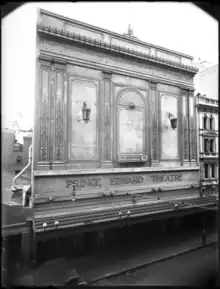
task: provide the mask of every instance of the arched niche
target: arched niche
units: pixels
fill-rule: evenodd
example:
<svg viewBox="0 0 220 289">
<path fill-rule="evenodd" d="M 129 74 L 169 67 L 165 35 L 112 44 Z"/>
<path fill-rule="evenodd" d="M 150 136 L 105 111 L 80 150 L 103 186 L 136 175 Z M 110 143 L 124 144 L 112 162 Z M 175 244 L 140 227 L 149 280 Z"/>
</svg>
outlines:
<svg viewBox="0 0 220 289">
<path fill-rule="evenodd" d="M 145 113 L 145 100 L 142 94 L 138 90 L 134 89 L 123 89 L 119 94 L 117 98 L 117 144 L 118 160 L 121 162 L 146 162 L 146 137 L 145 122 L 146 118 Z"/>
</svg>

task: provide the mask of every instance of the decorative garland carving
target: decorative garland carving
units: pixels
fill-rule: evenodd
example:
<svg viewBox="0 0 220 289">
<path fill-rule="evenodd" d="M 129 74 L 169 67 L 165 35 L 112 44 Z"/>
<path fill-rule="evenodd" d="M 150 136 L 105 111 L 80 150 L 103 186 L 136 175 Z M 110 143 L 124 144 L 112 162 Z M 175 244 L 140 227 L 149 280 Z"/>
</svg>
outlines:
<svg viewBox="0 0 220 289">
<path fill-rule="evenodd" d="M 194 73 L 194 74 L 198 72 L 198 68 L 191 66 L 182 64 L 169 60 L 145 53 L 117 45 L 101 41 L 102 40 L 97 40 L 90 37 L 84 36 L 61 29 L 54 28 L 49 25 L 45 25 L 40 23 L 39 22 L 37 26 L 38 32 L 45 33 L 75 41 L 80 42 L 91 45 L 96 46 L 102 47 L 109 50 L 115 50 L 123 54 L 128 54 L 139 58 L 143 58 L 150 61 L 159 63 L 168 66 L 175 67 L 181 70 L 188 71 Z"/>
</svg>

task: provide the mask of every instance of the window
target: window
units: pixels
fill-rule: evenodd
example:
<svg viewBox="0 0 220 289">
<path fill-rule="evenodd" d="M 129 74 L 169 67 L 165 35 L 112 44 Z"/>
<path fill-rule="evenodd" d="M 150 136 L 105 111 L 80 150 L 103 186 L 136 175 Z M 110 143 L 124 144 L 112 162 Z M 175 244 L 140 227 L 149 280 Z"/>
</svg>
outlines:
<svg viewBox="0 0 220 289">
<path fill-rule="evenodd" d="M 209 140 L 210 144 L 210 151 L 211 153 L 214 152 L 214 139 L 211 139 Z"/>
<path fill-rule="evenodd" d="M 205 114 L 203 118 L 203 129 L 207 129 L 207 115 Z"/>
<path fill-rule="evenodd" d="M 216 177 L 215 172 L 215 164 L 211 164 L 211 177 L 214 178 Z"/>
<path fill-rule="evenodd" d="M 18 143 L 16 143 L 15 142 L 13 151 L 16 152 L 22 152 L 23 150 L 23 145 Z"/>
<path fill-rule="evenodd" d="M 215 140 L 213 139 L 205 138 L 204 141 L 204 152 L 207 153 L 214 153 L 215 151 Z"/>
<path fill-rule="evenodd" d="M 204 139 L 204 151 L 205 153 L 209 153 L 210 151 L 209 143 L 209 139 Z"/>
<path fill-rule="evenodd" d="M 211 114 L 210 121 L 210 130 L 215 130 L 215 125 L 214 121 L 215 121 L 213 116 Z"/>
<path fill-rule="evenodd" d="M 204 165 L 205 176 L 203 177 L 208 178 L 209 178 L 209 172 L 208 174 L 209 165 L 207 164 Z"/>
</svg>

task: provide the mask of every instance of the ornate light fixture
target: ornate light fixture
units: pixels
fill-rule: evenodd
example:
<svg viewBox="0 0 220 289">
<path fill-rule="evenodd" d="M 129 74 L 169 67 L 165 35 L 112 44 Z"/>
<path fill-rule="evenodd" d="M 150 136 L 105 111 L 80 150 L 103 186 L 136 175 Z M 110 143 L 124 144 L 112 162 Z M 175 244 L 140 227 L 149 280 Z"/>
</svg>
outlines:
<svg viewBox="0 0 220 289">
<path fill-rule="evenodd" d="M 90 117 L 91 109 L 87 107 L 87 106 L 86 102 L 83 102 L 82 112 L 83 120 L 87 123 L 90 119 Z"/>
<path fill-rule="evenodd" d="M 134 109 L 135 107 L 135 105 L 132 101 L 130 104 L 129 102 L 129 107 L 130 109 Z"/>
<path fill-rule="evenodd" d="M 174 131 L 177 127 L 177 119 L 173 114 L 169 113 L 168 112 L 168 116 L 170 120 L 171 126 L 171 127 Z"/>
</svg>

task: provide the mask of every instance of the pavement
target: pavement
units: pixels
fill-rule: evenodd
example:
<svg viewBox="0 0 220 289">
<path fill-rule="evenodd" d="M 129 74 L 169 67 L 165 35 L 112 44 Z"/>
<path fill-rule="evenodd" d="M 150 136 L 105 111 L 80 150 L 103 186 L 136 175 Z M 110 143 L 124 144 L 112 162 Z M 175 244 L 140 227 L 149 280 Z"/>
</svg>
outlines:
<svg viewBox="0 0 220 289">
<path fill-rule="evenodd" d="M 181 252 L 197 248 L 202 245 L 201 236 L 201 232 L 190 232 L 185 235 L 177 234 L 174 236 L 165 236 L 153 242 L 149 239 L 149 248 L 146 240 L 146 244 L 138 244 L 134 248 L 134 244 L 129 251 L 129 247 L 121 248 L 116 252 L 114 247 L 114 252 L 110 250 L 104 253 L 102 252 L 89 257 L 74 259 L 73 265 L 75 269 L 80 276 L 84 276 L 89 283 L 117 274 L 117 273 L 129 270 L 135 267 L 140 267 L 144 264 L 148 263 L 152 263 L 160 259 L 165 259 L 171 256 L 171 255 L 175 256 L 181 253 Z M 217 241 L 217 234 L 212 233 L 207 236 L 207 243 Z"/>
<path fill-rule="evenodd" d="M 156 263 L 148 267 L 143 268 L 136 271 L 124 274 L 107 279 L 101 280 L 98 282 L 94 283 L 95 286 L 99 285 L 100 286 L 112 285 L 116 286 L 127 285 L 135 285 L 156 286 L 160 285 L 165 286 L 201 286 L 210 285 L 206 287 L 210 289 L 210 286 L 214 286 L 217 280 L 218 264 L 217 244 L 213 244 L 215 245 L 204 247 L 195 251 L 190 251 L 190 252 L 162 262 Z"/>
<path fill-rule="evenodd" d="M 45 281 L 48 285 L 48 276 L 60 275 L 61 269 L 65 267 L 67 271 L 75 270 L 82 279 L 86 279 L 88 283 L 95 282 L 121 272 L 126 271 L 138 266 L 148 263 L 152 263 L 159 259 L 165 259 L 170 257 L 171 255 L 176 256 L 186 250 L 191 250 L 202 246 L 201 236 L 201 232 L 189 231 L 191 232 L 177 233 L 174 235 L 165 234 L 157 239 L 152 239 L 150 235 L 144 243 L 137 243 L 134 247 L 134 244 L 121 246 L 114 247 L 105 251 L 100 251 L 85 257 L 80 257 L 69 260 L 64 259 L 52 260 L 53 266 L 45 264 L 35 270 L 30 271 L 23 276 L 16 284 L 29 285 L 33 285 L 34 280 L 41 279 L 41 286 Z M 213 232 L 207 235 L 207 243 L 213 242 L 217 241 L 217 234 Z M 48 272 L 52 269 L 52 273 Z M 34 285 L 38 285 L 38 283 L 34 283 Z"/>
</svg>

